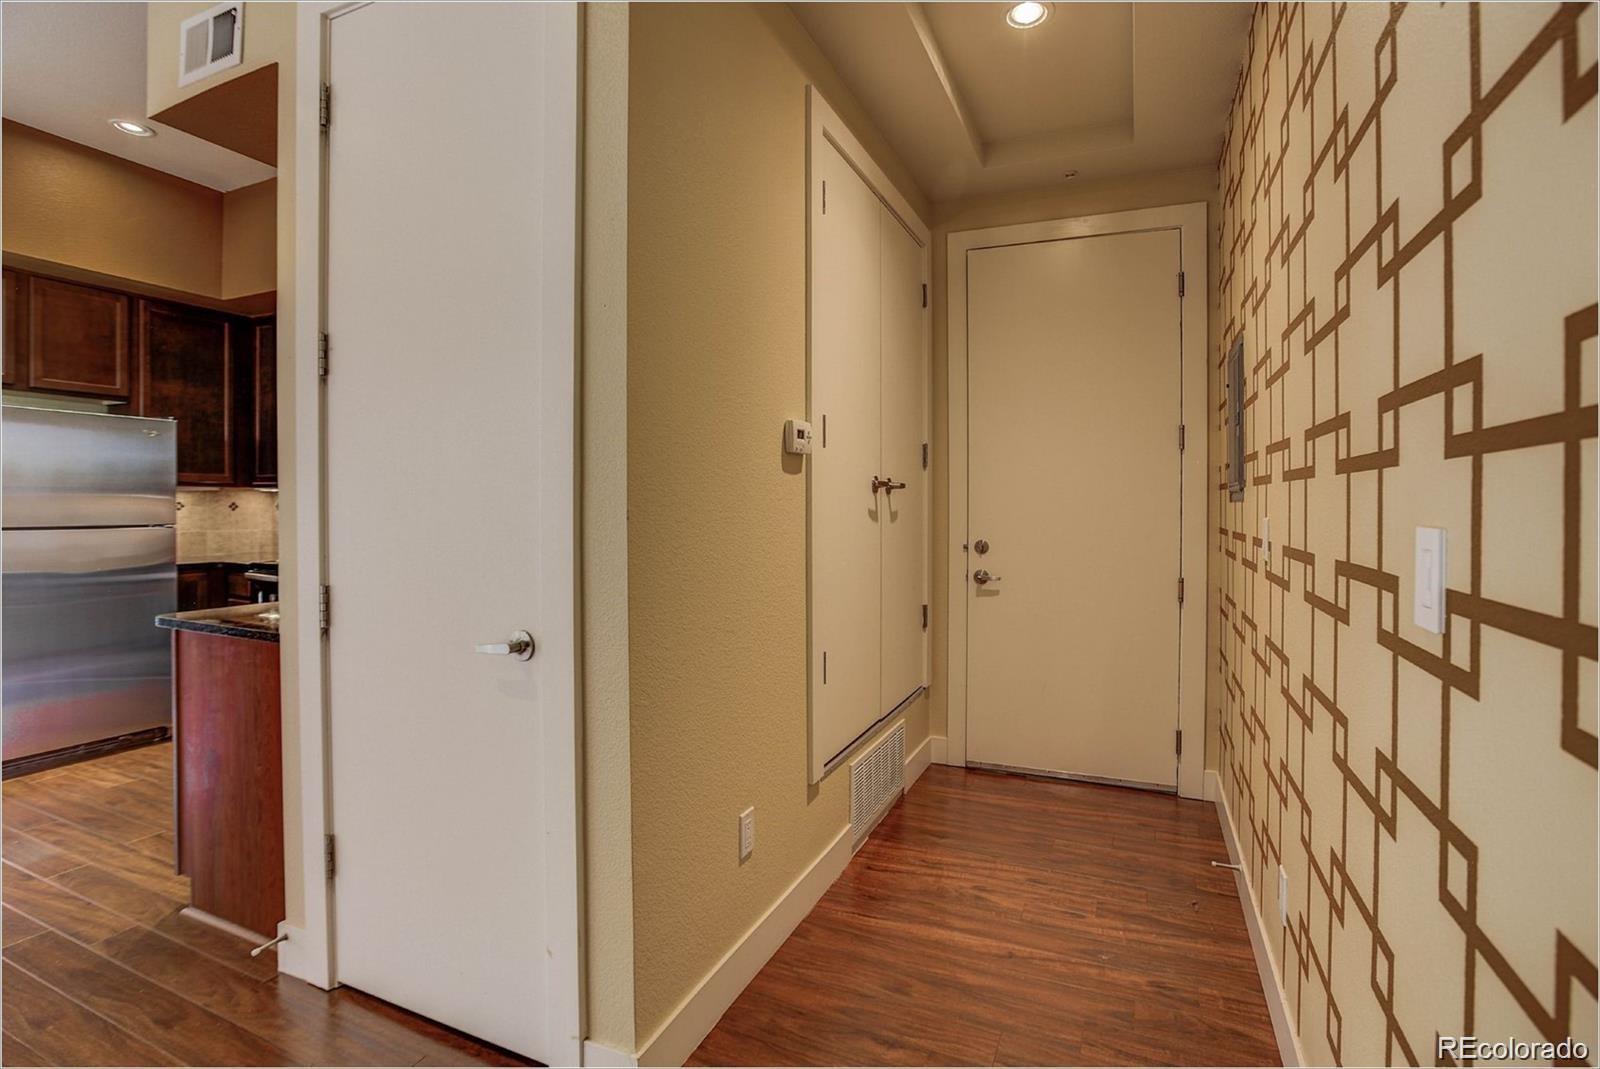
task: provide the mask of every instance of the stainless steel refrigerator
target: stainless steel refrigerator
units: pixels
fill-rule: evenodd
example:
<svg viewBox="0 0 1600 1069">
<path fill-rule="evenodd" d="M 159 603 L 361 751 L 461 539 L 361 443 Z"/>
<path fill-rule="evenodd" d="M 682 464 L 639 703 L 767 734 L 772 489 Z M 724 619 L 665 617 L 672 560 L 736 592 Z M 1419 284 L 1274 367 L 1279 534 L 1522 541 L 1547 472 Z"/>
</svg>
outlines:
<svg viewBox="0 0 1600 1069">
<path fill-rule="evenodd" d="M 175 520 L 176 424 L 170 421 L 7 405 L 0 412 L 3 435 L 3 583 L 0 587 L 0 656 L 3 665 L 3 760 L 8 776 L 55 760 L 164 734 L 171 726 L 169 635 L 154 625 L 155 615 L 176 610 Z"/>
</svg>

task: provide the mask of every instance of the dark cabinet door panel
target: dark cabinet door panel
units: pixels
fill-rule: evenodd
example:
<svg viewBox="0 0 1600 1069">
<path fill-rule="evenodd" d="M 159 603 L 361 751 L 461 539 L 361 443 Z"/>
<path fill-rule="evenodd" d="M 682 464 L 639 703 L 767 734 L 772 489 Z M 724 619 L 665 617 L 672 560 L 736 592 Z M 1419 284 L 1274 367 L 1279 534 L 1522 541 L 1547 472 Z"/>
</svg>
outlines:
<svg viewBox="0 0 1600 1069">
<path fill-rule="evenodd" d="M 54 279 L 30 276 L 27 280 L 28 330 L 28 383 L 34 390 L 66 392 L 127 399 L 130 395 L 131 375 L 129 335 L 129 297 L 115 292 Z"/>
<path fill-rule="evenodd" d="M 259 486 L 276 486 L 278 479 L 277 454 L 276 359 L 275 320 L 267 319 L 254 322 L 253 445 L 253 482 Z"/>
<path fill-rule="evenodd" d="M 24 387 L 25 381 L 23 362 L 26 352 L 26 280 L 16 271 L 5 269 L 0 273 L 3 277 L 3 292 L 0 296 L 0 301 L 3 305 L 3 384 L 8 387 Z"/>
<path fill-rule="evenodd" d="M 139 413 L 144 416 L 175 418 L 178 422 L 178 481 L 182 484 L 228 485 L 235 482 L 233 391 L 233 323 L 227 316 L 197 308 L 141 299 L 139 303 Z"/>
</svg>

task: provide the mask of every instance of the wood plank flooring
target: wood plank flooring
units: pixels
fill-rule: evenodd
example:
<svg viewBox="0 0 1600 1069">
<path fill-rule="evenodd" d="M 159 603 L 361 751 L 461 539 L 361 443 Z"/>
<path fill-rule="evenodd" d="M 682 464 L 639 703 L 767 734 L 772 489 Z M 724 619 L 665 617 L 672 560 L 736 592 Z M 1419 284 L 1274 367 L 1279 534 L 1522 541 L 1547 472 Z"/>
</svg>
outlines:
<svg viewBox="0 0 1600 1069">
<path fill-rule="evenodd" d="M 935 766 L 925 773 L 697 1050 L 689 1063 L 699 1065 L 1208 1065 L 1278 1065 L 1278 1051 L 1231 872 L 1208 865 L 1227 856 L 1212 805 L 1149 793 Z"/>
<path fill-rule="evenodd" d="M 0 946 L 0 1061 L 7 1065 L 506 1065 L 528 1064 L 347 987 L 328 993 L 278 973 L 273 951 L 250 959 L 249 943 L 177 913 L 189 900 L 188 879 L 173 874 L 172 745 L 162 744 L 5 781 L 0 808 Z"/>
</svg>

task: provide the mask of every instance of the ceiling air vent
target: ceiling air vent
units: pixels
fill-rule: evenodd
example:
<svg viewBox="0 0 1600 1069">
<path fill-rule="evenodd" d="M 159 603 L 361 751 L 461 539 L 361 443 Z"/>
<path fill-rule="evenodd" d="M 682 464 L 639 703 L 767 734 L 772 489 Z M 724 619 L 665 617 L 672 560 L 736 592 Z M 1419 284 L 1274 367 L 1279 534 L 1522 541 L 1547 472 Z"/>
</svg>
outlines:
<svg viewBox="0 0 1600 1069">
<path fill-rule="evenodd" d="M 242 54 L 243 2 L 221 4 L 184 20 L 180 25 L 179 60 L 179 85 L 184 86 L 241 63 Z"/>
</svg>

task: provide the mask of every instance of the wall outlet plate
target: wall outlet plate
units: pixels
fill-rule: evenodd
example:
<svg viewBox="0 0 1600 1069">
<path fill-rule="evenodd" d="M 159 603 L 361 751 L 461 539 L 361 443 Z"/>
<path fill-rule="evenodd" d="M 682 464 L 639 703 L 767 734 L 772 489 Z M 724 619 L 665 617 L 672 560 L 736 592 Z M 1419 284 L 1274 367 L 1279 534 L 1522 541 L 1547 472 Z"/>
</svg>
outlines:
<svg viewBox="0 0 1600 1069">
<path fill-rule="evenodd" d="M 754 826 L 754 807 L 749 807 L 739 815 L 739 857 L 741 861 L 748 859 L 753 854 L 755 833 Z"/>
</svg>

